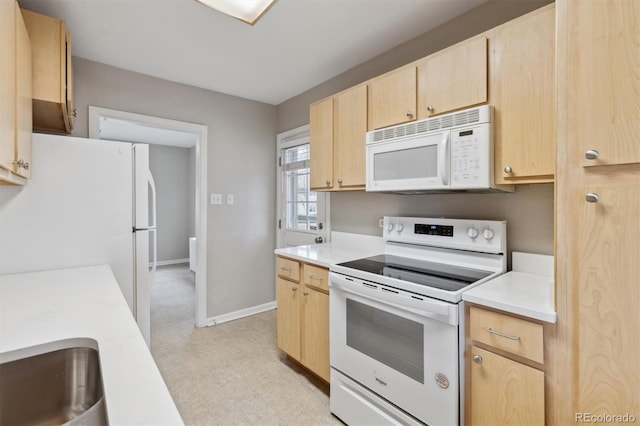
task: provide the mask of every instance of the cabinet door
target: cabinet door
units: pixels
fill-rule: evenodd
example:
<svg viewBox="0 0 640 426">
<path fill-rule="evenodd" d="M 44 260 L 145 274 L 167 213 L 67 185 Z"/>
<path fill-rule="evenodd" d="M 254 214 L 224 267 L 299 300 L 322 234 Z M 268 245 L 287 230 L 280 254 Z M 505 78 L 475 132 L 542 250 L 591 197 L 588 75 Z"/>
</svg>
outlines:
<svg viewBox="0 0 640 426">
<path fill-rule="evenodd" d="M 335 180 L 339 189 L 363 189 L 365 185 L 365 154 L 367 123 L 367 85 L 359 85 L 335 96 L 335 128 L 334 155 L 333 159 Z"/>
<path fill-rule="evenodd" d="M 416 119 L 417 90 L 416 77 L 416 66 L 409 66 L 398 69 L 372 80 L 368 84 L 368 129 L 372 130 L 408 122 Z"/>
<path fill-rule="evenodd" d="M 16 7 L 17 70 L 16 89 L 17 98 L 16 109 L 17 114 L 16 123 L 16 148 L 15 157 L 22 162 L 15 165 L 14 173 L 26 178 L 30 178 L 32 169 L 31 165 L 32 107 L 32 77 L 31 46 L 29 37 L 20 9 Z"/>
<path fill-rule="evenodd" d="M 278 277 L 277 280 L 277 347 L 286 353 L 296 360 L 300 360 L 300 336 L 301 304 L 300 285 L 289 281 L 284 280 Z"/>
<path fill-rule="evenodd" d="M 17 6 L 15 0 L 0 0 L 0 166 L 12 172 L 13 168 L 13 162 L 15 158 L 15 117 L 16 119 L 15 102 L 16 62 L 15 54 L 16 52 L 16 36 L 15 9 Z"/>
<path fill-rule="evenodd" d="M 575 191 L 571 200 L 576 206 L 578 215 L 572 223 L 572 256 L 568 267 L 575 272 L 569 285 L 575 289 L 570 305 L 574 307 L 576 315 L 575 346 L 573 350 L 577 374 L 575 386 L 577 394 L 576 412 L 603 413 L 640 413 L 640 263 L 637 258 L 640 248 L 640 182 L 634 186 L 620 187 L 589 187 Z M 584 200 L 587 193 L 599 194 L 598 203 L 589 203 Z"/>
<path fill-rule="evenodd" d="M 589 166 L 640 163 L 640 73 L 637 69 L 640 65 L 640 3 L 636 1 L 591 1 L 569 2 L 569 28 L 573 29 L 569 37 L 567 72 L 571 77 L 568 82 L 572 105 L 567 112 L 568 123 L 590 123 L 586 126 L 576 126 L 573 130 L 577 133 L 576 142 L 581 147 L 582 166 Z M 598 159 L 588 160 L 584 156 L 590 149 L 598 152 Z"/>
<path fill-rule="evenodd" d="M 552 182 L 555 171 L 556 154 L 555 63 L 555 7 L 551 5 L 499 27 L 490 43 L 493 66 L 491 80 L 496 96 L 492 97 L 495 108 L 495 149 L 496 153 L 495 170 L 495 181 L 502 184 L 523 183 Z"/>
<path fill-rule="evenodd" d="M 484 35 L 458 44 L 441 52 L 433 54 L 426 58 L 423 64 L 418 67 L 418 119 L 420 119 L 487 102 L 487 72 L 488 68 L 487 51 L 487 40 Z"/>
<path fill-rule="evenodd" d="M 544 373 L 533 368 L 476 347 L 471 346 L 471 356 L 480 362 L 471 361 L 471 424 L 480 426 L 511 425 L 544 425 Z"/>
<path fill-rule="evenodd" d="M 303 294 L 304 302 L 303 300 L 302 351 L 302 356 L 301 363 L 327 382 L 330 381 L 329 338 L 329 295 L 305 286 Z"/>
<path fill-rule="evenodd" d="M 312 190 L 327 190 L 333 188 L 333 146 L 334 142 L 333 105 L 333 98 L 329 98 L 315 103 L 310 106 L 310 185 Z"/>
</svg>

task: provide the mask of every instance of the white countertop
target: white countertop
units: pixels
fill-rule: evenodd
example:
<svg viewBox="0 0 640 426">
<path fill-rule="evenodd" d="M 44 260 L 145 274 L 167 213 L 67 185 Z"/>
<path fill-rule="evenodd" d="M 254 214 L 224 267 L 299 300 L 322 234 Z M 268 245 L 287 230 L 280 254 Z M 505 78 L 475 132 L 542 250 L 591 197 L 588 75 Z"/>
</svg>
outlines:
<svg viewBox="0 0 640 426">
<path fill-rule="evenodd" d="M 109 266 L 104 265 L 88 267 L 0 276 L 0 362 L 5 362 L 50 351 L 69 347 L 78 342 L 98 347 L 108 419 L 111 425 L 182 425 L 183 421 L 135 322 Z"/>
<path fill-rule="evenodd" d="M 512 259 L 512 271 L 506 273 L 462 293 L 462 300 L 535 319 L 555 324 L 557 316 L 554 307 L 553 256 L 549 256 L 514 252 Z"/>
<path fill-rule="evenodd" d="M 333 242 L 276 249 L 275 254 L 328 268 L 332 264 L 344 262 L 370 256 L 378 255 L 384 252 L 384 241 L 381 237 L 366 235 L 336 232 L 332 232 L 332 241 Z"/>
</svg>

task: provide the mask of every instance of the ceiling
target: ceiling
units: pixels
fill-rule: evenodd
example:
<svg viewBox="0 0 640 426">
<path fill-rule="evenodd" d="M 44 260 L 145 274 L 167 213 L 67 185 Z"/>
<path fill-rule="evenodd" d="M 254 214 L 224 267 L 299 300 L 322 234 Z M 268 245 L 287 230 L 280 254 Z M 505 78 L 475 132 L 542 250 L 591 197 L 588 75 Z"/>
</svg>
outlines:
<svg viewBox="0 0 640 426">
<path fill-rule="evenodd" d="M 445 22 L 487 0 L 279 0 L 253 27 L 215 11 L 193 0 L 19 0 L 21 7 L 65 20 L 72 37 L 74 56 L 173 81 L 270 104 L 277 105 Z"/>
</svg>

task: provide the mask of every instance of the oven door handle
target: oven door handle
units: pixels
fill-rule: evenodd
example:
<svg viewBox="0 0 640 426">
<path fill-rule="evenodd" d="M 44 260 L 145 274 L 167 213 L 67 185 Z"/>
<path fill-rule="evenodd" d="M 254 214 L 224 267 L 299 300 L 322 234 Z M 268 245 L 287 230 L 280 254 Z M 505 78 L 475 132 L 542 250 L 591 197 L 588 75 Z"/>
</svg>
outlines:
<svg viewBox="0 0 640 426">
<path fill-rule="evenodd" d="M 453 325 L 458 325 L 457 311 L 451 305 L 444 302 L 434 301 L 424 299 L 421 301 L 423 309 L 419 309 L 412 307 L 395 303 L 388 300 L 381 300 L 363 292 L 355 291 L 347 287 L 341 282 L 343 278 L 332 277 L 330 281 L 330 286 L 336 290 L 351 294 L 357 296 L 401 310 L 407 311 L 413 313 L 422 317 L 426 317 L 438 320 Z"/>
</svg>

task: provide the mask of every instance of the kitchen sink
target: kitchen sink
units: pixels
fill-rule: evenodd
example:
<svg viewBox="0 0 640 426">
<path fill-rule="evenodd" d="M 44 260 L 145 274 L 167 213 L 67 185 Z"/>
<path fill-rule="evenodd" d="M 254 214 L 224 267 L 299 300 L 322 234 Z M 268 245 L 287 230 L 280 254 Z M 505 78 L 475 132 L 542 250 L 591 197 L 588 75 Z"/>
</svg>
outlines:
<svg viewBox="0 0 640 426">
<path fill-rule="evenodd" d="M 98 349 L 77 346 L 48 352 L 0 363 L 0 425 L 107 425 L 106 407 L 104 398 Z"/>
</svg>

